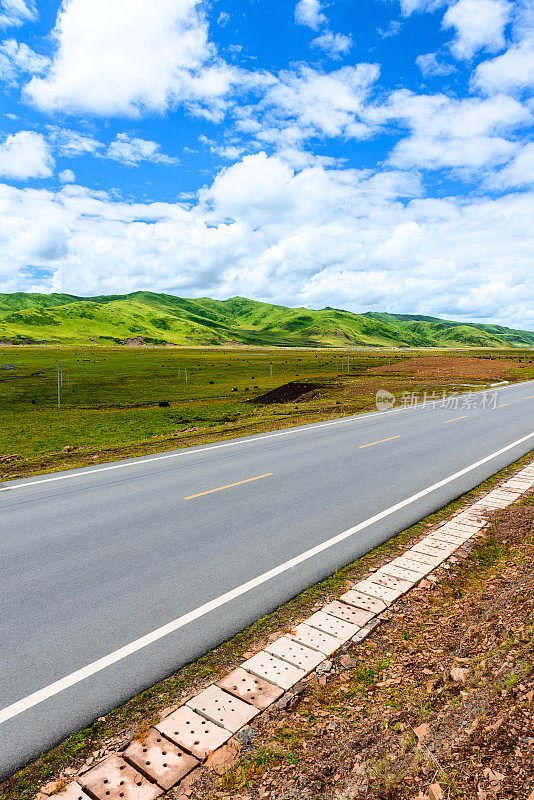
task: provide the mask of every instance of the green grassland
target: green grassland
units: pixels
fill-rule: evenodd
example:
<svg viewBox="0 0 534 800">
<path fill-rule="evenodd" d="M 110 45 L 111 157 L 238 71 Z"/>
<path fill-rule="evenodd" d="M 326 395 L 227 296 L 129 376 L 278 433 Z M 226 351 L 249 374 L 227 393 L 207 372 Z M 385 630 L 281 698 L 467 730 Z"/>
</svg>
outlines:
<svg viewBox="0 0 534 800">
<path fill-rule="evenodd" d="M 148 292 L 135 292 L 131 294 L 85 298 L 62 294 L 49 295 L 22 293 L 0 295 L 0 342 L 19 344 L 43 341 L 50 344 L 76 345 L 93 344 L 104 346 L 120 345 L 129 339 L 141 339 L 148 345 L 212 346 L 217 345 L 285 346 L 370 347 L 534 347 L 534 332 L 515 330 L 495 325 L 467 324 L 427 317 L 378 313 L 357 314 L 331 308 L 316 310 L 278 306 L 237 297 L 222 301 L 203 298 L 193 300 Z"/>
<path fill-rule="evenodd" d="M 498 379 L 525 380 L 534 377 L 533 355 L 524 351 L 409 351 L 350 352 L 350 376 L 347 372 L 347 351 L 304 348 L 206 348 L 4 347 L 0 347 L 0 472 L 4 479 L 134 455 L 165 450 L 326 419 L 373 409 L 376 390 L 385 387 L 399 396 L 404 391 L 453 391 L 472 384 L 483 386 Z M 277 402 L 267 405 L 255 402 L 259 396 L 292 380 L 320 386 L 292 402 Z M 57 365 L 62 369 L 61 408 L 57 405 Z M 431 365 L 444 365 L 437 375 L 421 366 L 421 356 Z M 468 369 L 475 361 L 477 365 L 475 379 Z"/>
</svg>

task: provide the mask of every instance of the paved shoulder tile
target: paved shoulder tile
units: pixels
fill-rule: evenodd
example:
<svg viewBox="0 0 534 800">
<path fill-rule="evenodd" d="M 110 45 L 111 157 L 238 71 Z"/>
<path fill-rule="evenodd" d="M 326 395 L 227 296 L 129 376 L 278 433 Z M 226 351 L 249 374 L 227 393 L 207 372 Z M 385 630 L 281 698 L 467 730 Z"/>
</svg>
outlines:
<svg viewBox="0 0 534 800">
<path fill-rule="evenodd" d="M 142 772 L 166 791 L 176 784 L 199 764 L 198 760 L 172 743 L 157 730 L 152 727 L 142 740 L 133 741 L 124 753 L 124 758 L 131 763 L 133 767 Z"/>
<path fill-rule="evenodd" d="M 412 586 L 419 582 L 421 578 L 420 574 L 402 567 L 392 564 L 385 564 L 380 571 L 382 575 L 389 575 L 401 579 L 408 583 Z"/>
<path fill-rule="evenodd" d="M 261 710 L 265 709 L 281 697 L 284 691 L 282 688 L 246 671 L 243 667 L 239 667 L 222 679 L 216 685 L 238 698 L 243 700 Z"/>
<path fill-rule="evenodd" d="M 203 760 L 208 754 L 222 745 L 231 737 L 232 733 L 201 716 L 188 707 L 183 706 L 157 724 L 156 728 L 174 743 L 189 752 L 199 760 Z"/>
<path fill-rule="evenodd" d="M 79 779 L 84 790 L 97 800 L 154 800 L 162 795 L 162 791 L 160 787 L 150 782 L 137 770 L 117 755 L 112 755 L 100 764 L 83 775 Z"/>
<path fill-rule="evenodd" d="M 270 644 L 265 648 L 267 652 L 303 670 L 307 673 L 316 668 L 325 658 L 324 654 L 307 646 L 295 641 L 288 636 L 283 636 Z"/>
<path fill-rule="evenodd" d="M 333 654 L 344 642 L 344 640 L 318 630 L 304 623 L 302 623 L 289 631 L 287 635 L 292 639 L 327 656 Z"/>
<path fill-rule="evenodd" d="M 199 694 L 188 701 L 186 705 L 209 720 L 235 733 L 243 726 L 248 723 L 259 713 L 258 709 L 251 705 L 213 685 L 207 688 Z"/>
<path fill-rule="evenodd" d="M 376 614 L 381 613 L 387 607 L 384 602 L 376 598 L 372 598 L 369 596 L 355 590 L 356 589 L 351 589 L 340 597 L 340 600 L 363 610 L 370 611 Z"/>
<path fill-rule="evenodd" d="M 380 599 L 388 605 L 389 605 L 403 593 L 372 582 L 373 575 L 368 579 L 360 582 L 355 586 L 356 590 L 375 598 Z"/>
<path fill-rule="evenodd" d="M 373 612 L 363 610 L 351 605 L 338 600 L 334 600 L 323 607 L 323 611 L 333 616 L 338 617 L 343 620 L 354 624 L 362 628 L 374 615 Z"/>
<path fill-rule="evenodd" d="M 303 622 L 309 626 L 330 634 L 335 636 L 345 642 L 352 638 L 360 626 L 345 621 L 331 615 L 321 610 L 315 613 Z"/>
<path fill-rule="evenodd" d="M 288 663 L 265 651 L 261 651 L 242 664 L 243 668 L 272 683 L 275 683 L 282 688 L 286 690 L 302 679 L 306 675 L 306 671 Z"/>
</svg>

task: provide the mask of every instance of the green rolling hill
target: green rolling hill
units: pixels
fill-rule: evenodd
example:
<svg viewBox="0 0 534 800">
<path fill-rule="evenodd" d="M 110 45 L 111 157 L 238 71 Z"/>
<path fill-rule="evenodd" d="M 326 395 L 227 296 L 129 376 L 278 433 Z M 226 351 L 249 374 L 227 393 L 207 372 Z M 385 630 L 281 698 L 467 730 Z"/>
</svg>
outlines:
<svg viewBox="0 0 534 800">
<path fill-rule="evenodd" d="M 358 346 L 395 347 L 534 347 L 534 332 L 510 329 L 501 326 L 449 321 L 431 317 L 373 312 L 358 314 L 328 307 L 320 310 L 285 307 L 237 297 L 222 301 L 207 298 L 191 299 L 142 291 L 124 295 L 99 296 L 87 298 L 64 294 L 36 294 L 26 293 L 0 294 L 0 343 L 44 342 L 65 345 L 87 344 L 110 345 L 132 343 L 190 345 L 225 345 L 236 344 L 302 346 L 320 345 L 334 347 Z"/>
</svg>

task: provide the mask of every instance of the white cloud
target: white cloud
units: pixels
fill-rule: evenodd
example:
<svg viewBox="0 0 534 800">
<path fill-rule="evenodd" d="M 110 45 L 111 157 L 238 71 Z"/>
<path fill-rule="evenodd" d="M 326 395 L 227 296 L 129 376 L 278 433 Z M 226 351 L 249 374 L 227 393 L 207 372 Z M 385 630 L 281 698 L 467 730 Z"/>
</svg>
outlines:
<svg viewBox="0 0 534 800">
<path fill-rule="evenodd" d="M 322 5 L 321 0 L 298 0 L 295 9 L 295 19 L 298 24 L 304 25 L 316 30 L 327 21 L 325 15 L 322 10 Z"/>
<path fill-rule="evenodd" d="M 228 143 L 218 144 L 213 140 L 203 134 L 199 135 L 199 141 L 203 144 L 209 147 L 211 152 L 223 158 L 231 161 L 235 161 L 243 154 L 244 150 L 243 146 L 241 146 L 235 143 Z"/>
<path fill-rule="evenodd" d="M 457 58 L 466 59 L 472 58 L 474 54 L 481 50 L 496 52 L 505 46 L 504 30 L 511 17 L 512 5 L 508 0 L 459 0 L 455 4 L 449 7 L 443 18 L 443 28 L 456 28 L 456 34 L 450 49 Z"/>
<path fill-rule="evenodd" d="M 69 169 L 64 169 L 66 170 L 61 171 L 58 176 L 59 180 L 63 183 L 75 183 L 75 175 L 73 171 Z"/>
<path fill-rule="evenodd" d="M 382 124 L 396 119 L 410 130 L 411 134 L 396 145 L 389 157 L 391 163 L 402 168 L 415 167 L 433 169 L 447 167 L 478 170 L 484 167 L 503 163 L 513 157 L 518 148 L 516 142 L 505 139 L 502 135 L 532 122 L 532 114 L 527 108 L 511 97 L 500 95 L 485 99 L 476 98 L 452 99 L 443 94 L 427 95 L 417 95 L 404 89 L 391 94 L 387 103 L 373 110 L 373 119 Z"/>
<path fill-rule="evenodd" d="M 199 0 L 159 0 L 156 14 L 152 0 L 115 0 L 111 4 L 106 0 L 65 0 L 60 10 L 53 34 L 56 50 L 49 72 L 42 78 L 35 78 L 27 85 L 27 96 L 40 108 L 47 111 L 64 110 L 73 113 L 91 113 L 99 115 L 138 115 L 145 112 L 161 112 L 178 103 L 199 104 L 208 114 L 221 114 L 224 109 L 224 98 L 236 77 L 235 70 L 216 60 L 214 47 L 208 40 L 207 23 Z"/>
<path fill-rule="evenodd" d="M 28 265 L 52 268 L 53 278 L 38 288 L 84 294 L 132 291 L 149 285 L 152 289 L 185 295 L 225 297 L 240 294 L 288 304 L 398 311 L 474 319 L 492 319 L 522 327 L 534 327 L 534 289 L 532 271 L 534 193 L 509 194 L 496 199 L 473 197 L 461 200 L 425 198 L 414 174 L 399 171 L 381 172 L 311 166 L 295 171 L 278 158 L 259 153 L 223 170 L 191 209 L 168 203 L 126 203 L 72 184 L 55 193 L 0 185 L 0 292 L 20 288 Z"/>
<path fill-rule="evenodd" d="M 104 148 L 104 144 L 95 138 L 64 127 L 50 125 L 48 128 L 50 140 L 54 145 L 59 155 L 72 158 L 95 154 Z"/>
<path fill-rule="evenodd" d="M 0 78 L 8 83 L 14 84 L 18 82 L 21 73 L 28 73 L 34 75 L 44 74 L 49 64 L 49 59 L 36 53 L 24 43 L 20 43 L 13 39 L 3 41 L 0 45 Z"/>
<path fill-rule="evenodd" d="M 366 108 L 366 101 L 380 71 L 378 65 L 363 63 L 324 73 L 304 66 L 297 71 L 282 71 L 277 80 L 267 91 L 255 109 L 243 110 L 239 125 L 241 129 L 253 133 L 259 141 L 277 143 L 283 147 L 295 147 L 309 137 L 343 137 L 361 139 L 369 135 L 371 128 L 362 118 Z"/>
<path fill-rule="evenodd" d="M 321 49 L 329 56 L 334 59 L 340 58 L 342 55 L 346 55 L 351 50 L 353 43 L 352 36 L 338 33 L 334 34 L 330 31 L 326 31 L 311 41 L 311 45 Z"/>
<path fill-rule="evenodd" d="M 407 17 L 414 13 L 433 12 L 449 2 L 449 0 L 400 0 L 401 9 L 403 16 Z"/>
<path fill-rule="evenodd" d="M 7 137 L 0 145 L 0 175 L 10 178 L 23 181 L 33 178 L 42 178 L 49 177 L 52 173 L 52 168 L 54 164 L 47 142 L 42 135 L 31 131 L 21 131 Z"/>
<path fill-rule="evenodd" d="M 487 183 L 489 187 L 498 189 L 519 187 L 534 186 L 534 142 L 529 142 L 520 150 L 512 161 L 500 171 L 492 174 Z"/>
<path fill-rule="evenodd" d="M 22 25 L 27 22 L 35 21 L 37 17 L 36 9 L 33 0 L 1 0 L 0 5 L 0 27 L 17 27 Z"/>
<path fill-rule="evenodd" d="M 489 94 L 496 92 L 520 90 L 534 86 L 534 38 L 526 38 L 518 43 L 513 45 L 504 53 L 496 58 L 485 61 L 478 65 L 473 78 L 474 86 Z"/>
<path fill-rule="evenodd" d="M 444 140 L 430 139 L 415 136 L 402 139 L 394 149 L 389 160 L 395 166 L 402 168 L 409 168 L 414 166 L 430 170 L 435 170 L 450 167 L 462 170 L 478 170 L 507 162 L 517 151 L 518 145 L 501 137 L 476 136 L 468 139 L 462 138 L 451 138 Z"/>
<path fill-rule="evenodd" d="M 131 137 L 128 133 L 122 133 L 117 135 L 115 139 L 109 146 L 107 150 L 107 157 L 120 162 L 128 166 L 138 166 L 142 162 L 148 162 L 156 164 L 174 165 L 178 163 L 178 159 L 160 152 L 160 145 L 156 142 L 135 137 Z"/>
<path fill-rule="evenodd" d="M 440 77 L 449 75 L 457 71 L 453 65 L 438 61 L 436 53 L 421 54 L 416 58 L 416 62 L 424 77 Z"/>
</svg>

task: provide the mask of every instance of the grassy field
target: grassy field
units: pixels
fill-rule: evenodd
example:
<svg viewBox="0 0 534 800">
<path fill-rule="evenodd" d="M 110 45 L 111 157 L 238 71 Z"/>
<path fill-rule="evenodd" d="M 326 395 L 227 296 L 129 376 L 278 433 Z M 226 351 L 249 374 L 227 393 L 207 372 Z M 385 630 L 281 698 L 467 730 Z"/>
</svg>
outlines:
<svg viewBox="0 0 534 800">
<path fill-rule="evenodd" d="M 191 445 L 350 414 L 373 409 L 376 390 L 384 387 L 399 396 L 405 391 L 449 392 L 469 386 L 482 386 L 501 380 L 524 380 L 534 377 L 532 353 L 516 351 L 425 352 L 350 352 L 350 376 L 347 372 L 347 351 L 298 349 L 65 348 L 7 347 L 0 350 L 0 473 L 4 479 Z M 294 402 L 254 403 L 257 397 L 289 382 L 309 383 L 311 389 Z M 61 409 L 57 405 L 57 366 L 62 370 Z"/>
</svg>

